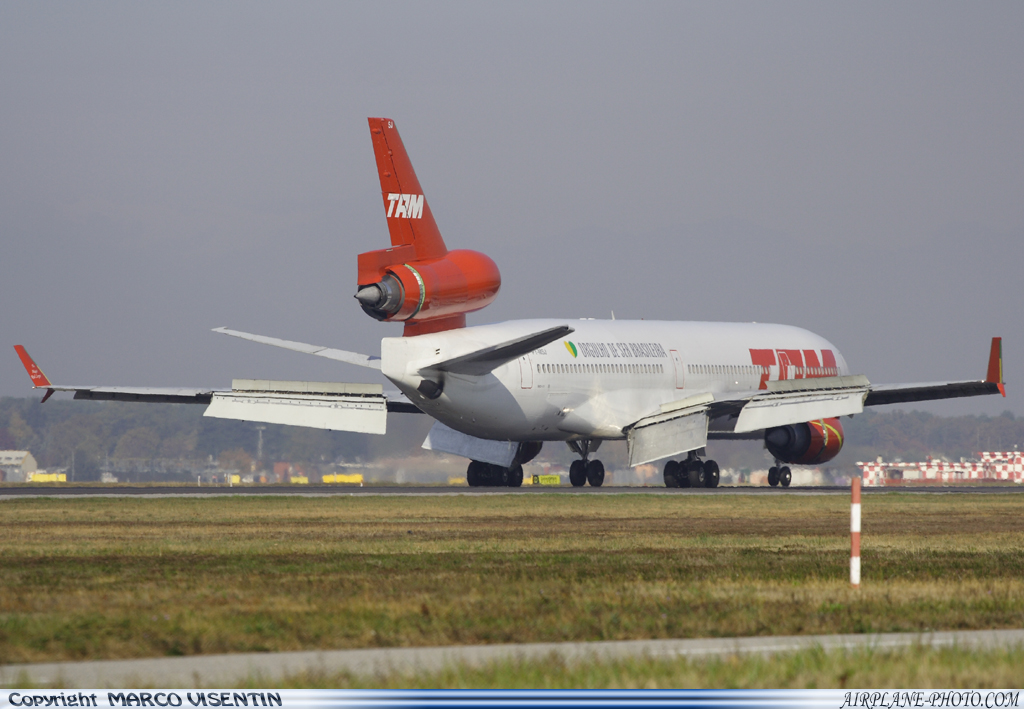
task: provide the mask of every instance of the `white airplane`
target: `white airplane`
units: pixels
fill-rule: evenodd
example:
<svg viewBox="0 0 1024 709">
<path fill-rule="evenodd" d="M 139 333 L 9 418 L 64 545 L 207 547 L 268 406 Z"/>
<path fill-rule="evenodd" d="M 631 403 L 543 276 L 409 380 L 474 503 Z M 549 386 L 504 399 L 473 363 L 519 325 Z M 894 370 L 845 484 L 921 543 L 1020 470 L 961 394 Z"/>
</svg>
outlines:
<svg viewBox="0 0 1024 709">
<path fill-rule="evenodd" d="M 524 464 L 536 456 L 545 441 L 563 441 L 580 457 L 570 468 L 571 485 L 602 485 L 605 466 L 593 456 L 604 440 L 626 440 L 630 466 L 665 459 L 664 480 L 668 487 L 716 487 L 719 480 L 719 465 L 703 457 L 707 439 L 761 439 L 777 463 L 769 471 L 768 484 L 788 487 L 792 474 L 787 464 L 819 464 L 834 458 L 844 444 L 840 416 L 859 414 L 865 406 L 1001 393 L 1003 397 L 1001 338 L 992 338 L 987 377 L 979 380 L 877 386 L 852 371 L 836 346 L 822 337 L 796 327 L 775 324 L 601 320 L 520 320 L 467 328 L 465 315 L 489 305 L 500 289 L 500 273 L 492 260 L 479 252 L 447 249 L 392 119 L 368 119 L 392 247 L 358 255 L 357 299 L 365 313 L 379 320 L 404 322 L 404 337 L 382 339 L 380 357 L 218 328 L 216 332 L 378 370 L 400 391 L 385 393 L 382 385 L 234 379 L 231 390 L 74 386 L 52 385 L 20 345 L 16 347 L 35 387 L 47 389 L 43 402 L 55 391 L 74 391 L 74 399 L 207 403 L 206 416 L 384 435 L 388 412 L 423 412 L 436 420 L 423 447 L 467 457 L 469 485 L 522 485 Z"/>
</svg>

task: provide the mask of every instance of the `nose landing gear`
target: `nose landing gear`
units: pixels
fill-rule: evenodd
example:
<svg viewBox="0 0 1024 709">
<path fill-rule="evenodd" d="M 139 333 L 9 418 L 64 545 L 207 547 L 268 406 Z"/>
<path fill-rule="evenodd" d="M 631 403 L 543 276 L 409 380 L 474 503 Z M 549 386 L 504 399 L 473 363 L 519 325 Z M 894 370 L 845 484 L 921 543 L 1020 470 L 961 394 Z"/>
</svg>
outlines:
<svg viewBox="0 0 1024 709">
<path fill-rule="evenodd" d="M 664 470 L 664 479 L 666 487 L 699 487 L 714 488 L 718 486 L 720 478 L 720 470 L 717 462 L 712 460 L 700 461 L 695 451 L 691 451 L 685 461 L 667 461 Z"/>
</svg>

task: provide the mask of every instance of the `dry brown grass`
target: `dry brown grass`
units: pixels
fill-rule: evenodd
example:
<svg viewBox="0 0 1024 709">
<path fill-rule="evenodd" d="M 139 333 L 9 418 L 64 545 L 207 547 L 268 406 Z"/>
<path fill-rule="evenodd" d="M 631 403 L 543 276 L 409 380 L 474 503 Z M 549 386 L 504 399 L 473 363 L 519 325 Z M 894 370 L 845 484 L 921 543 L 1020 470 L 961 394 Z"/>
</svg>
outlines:
<svg viewBox="0 0 1024 709">
<path fill-rule="evenodd" d="M 0 662 L 316 648 L 981 628 L 1024 627 L 1024 495 L 1009 493 L 969 495 L 872 495 L 864 503 L 863 588 L 848 588 L 849 504 L 845 497 L 774 495 L 740 496 L 559 495 L 408 497 L 109 499 L 8 499 L 0 507 Z"/>
</svg>

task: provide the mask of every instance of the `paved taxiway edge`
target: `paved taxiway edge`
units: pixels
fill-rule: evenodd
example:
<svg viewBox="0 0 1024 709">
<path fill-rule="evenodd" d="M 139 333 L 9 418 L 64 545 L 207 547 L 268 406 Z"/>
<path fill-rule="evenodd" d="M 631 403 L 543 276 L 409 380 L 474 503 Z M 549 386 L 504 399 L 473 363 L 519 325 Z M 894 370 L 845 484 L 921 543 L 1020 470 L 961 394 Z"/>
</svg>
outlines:
<svg viewBox="0 0 1024 709">
<path fill-rule="evenodd" d="M 77 486 L 60 488 L 0 487 L 0 502 L 16 499 L 101 497 L 112 498 L 142 498 L 267 497 L 279 496 L 298 497 L 390 497 L 394 496 L 433 497 L 465 496 L 472 497 L 527 495 L 630 495 L 709 496 L 780 495 L 793 496 L 850 496 L 850 487 L 837 486 L 774 488 L 768 487 L 728 486 L 711 489 L 666 488 L 662 486 L 582 488 L 561 487 L 481 488 L 429 486 L 392 486 L 349 488 L 302 486 L 297 488 L 279 487 L 165 487 L 114 488 Z M 1000 486 L 934 486 L 862 488 L 863 495 L 916 494 L 1024 494 L 1024 485 Z"/>
<path fill-rule="evenodd" d="M 408 673 L 435 672 L 454 664 L 477 666 L 508 659 L 536 660 L 555 656 L 569 663 L 642 657 L 656 659 L 679 658 L 702 658 L 749 654 L 767 655 L 818 647 L 827 650 L 864 648 L 895 649 L 918 645 L 927 647 L 1000 648 L 1024 646 L 1024 630 L 1002 630 L 908 633 L 653 640 L 524 644 L 261 653 L 165 658 L 10 665 L 0 666 L 0 684 L 7 687 L 28 684 L 39 686 L 59 685 L 70 688 L 137 687 L 228 687 L 247 680 L 270 682 L 301 673 L 349 673 L 366 676 L 397 672 Z"/>
</svg>

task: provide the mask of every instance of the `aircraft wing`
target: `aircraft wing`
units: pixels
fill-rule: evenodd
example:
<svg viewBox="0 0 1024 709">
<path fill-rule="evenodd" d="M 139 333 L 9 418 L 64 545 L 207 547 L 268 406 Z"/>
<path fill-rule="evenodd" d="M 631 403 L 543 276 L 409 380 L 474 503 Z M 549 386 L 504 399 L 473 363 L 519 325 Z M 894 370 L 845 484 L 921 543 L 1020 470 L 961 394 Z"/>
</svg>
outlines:
<svg viewBox="0 0 1024 709">
<path fill-rule="evenodd" d="M 1002 380 L 1002 356 L 1001 337 L 992 338 L 986 378 L 981 380 L 875 385 L 861 375 L 812 378 L 768 382 L 766 390 L 731 393 L 727 399 L 717 399 L 709 405 L 709 416 L 713 418 L 736 418 L 735 433 L 746 433 L 763 428 L 816 419 L 858 413 L 866 406 L 999 394 L 1005 395 L 1005 386 Z"/>
<path fill-rule="evenodd" d="M 21 345 L 15 345 L 16 350 L 35 388 L 45 389 L 44 402 L 57 391 L 74 392 L 74 399 L 155 403 L 208 404 L 205 416 L 260 422 L 299 425 L 318 428 L 375 433 L 384 433 L 386 413 L 422 413 L 404 394 L 396 390 L 384 392 L 380 384 L 359 384 L 273 381 L 267 380 L 234 380 L 230 389 L 58 385 L 51 382 Z"/>
<path fill-rule="evenodd" d="M 224 334 L 242 339 L 314 355 L 369 368 L 381 370 L 380 357 L 320 346 L 232 330 L 226 327 L 213 328 L 213 332 Z"/>
<path fill-rule="evenodd" d="M 768 382 L 768 389 L 743 392 L 731 392 L 724 396 L 719 392 L 700 392 L 681 400 L 662 405 L 659 411 L 638 421 L 627 429 L 630 466 L 703 448 L 709 438 L 750 438 L 767 428 L 819 419 L 862 413 L 865 397 L 871 386 L 865 377 L 857 375 Z"/>
<path fill-rule="evenodd" d="M 882 385 L 873 385 L 863 375 L 810 378 L 767 382 L 767 389 L 742 392 L 731 392 L 723 397 L 720 393 L 698 393 L 682 400 L 663 405 L 660 410 L 626 428 L 631 466 L 702 448 L 708 439 L 742 439 L 759 437 L 765 429 L 819 419 L 858 414 L 867 406 L 993 394 L 1005 394 L 1002 372 L 1001 337 L 992 339 L 987 375 L 984 380 Z"/>
<path fill-rule="evenodd" d="M 1002 352 L 1001 337 L 994 337 L 991 342 L 990 353 L 986 376 L 984 380 L 899 384 L 873 386 L 865 401 L 865 405 L 869 406 L 985 395 L 1000 394 L 1005 397 L 1005 386 L 1003 381 Z"/>
<path fill-rule="evenodd" d="M 29 355 L 23 345 L 14 346 L 35 388 L 47 389 L 43 402 L 58 391 L 67 391 L 74 392 L 74 399 L 97 400 L 111 400 L 156 403 L 186 403 L 209 404 L 215 390 L 202 388 L 123 387 L 116 386 L 58 385 L 52 383 Z"/>
</svg>

